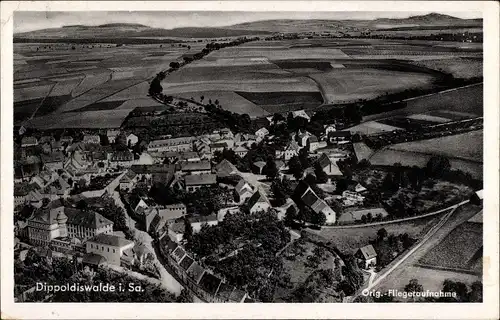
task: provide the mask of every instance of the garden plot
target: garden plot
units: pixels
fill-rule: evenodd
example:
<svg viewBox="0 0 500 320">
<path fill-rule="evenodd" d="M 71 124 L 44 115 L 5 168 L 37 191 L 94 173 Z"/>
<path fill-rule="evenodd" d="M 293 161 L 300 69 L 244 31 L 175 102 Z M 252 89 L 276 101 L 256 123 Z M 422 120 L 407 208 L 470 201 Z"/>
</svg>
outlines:
<svg viewBox="0 0 500 320">
<path fill-rule="evenodd" d="M 370 212 L 373 217 L 380 215 L 382 218 L 387 216 L 388 214 L 386 210 L 382 208 L 372 208 L 372 209 L 350 210 L 346 212 L 343 212 L 341 216 L 338 220 L 339 224 L 345 223 L 349 223 L 360 222 L 363 215 L 368 215 Z"/>
<path fill-rule="evenodd" d="M 329 72 L 311 74 L 310 77 L 314 79 L 319 85 L 329 103 L 348 102 L 361 99 L 371 99 L 387 93 L 398 92 L 410 88 L 421 88 L 428 87 L 432 82 L 434 78 L 428 74 L 382 70 L 378 69 L 366 68 L 352 69 L 354 68 L 348 68 L 344 69 L 336 69 Z"/>
</svg>

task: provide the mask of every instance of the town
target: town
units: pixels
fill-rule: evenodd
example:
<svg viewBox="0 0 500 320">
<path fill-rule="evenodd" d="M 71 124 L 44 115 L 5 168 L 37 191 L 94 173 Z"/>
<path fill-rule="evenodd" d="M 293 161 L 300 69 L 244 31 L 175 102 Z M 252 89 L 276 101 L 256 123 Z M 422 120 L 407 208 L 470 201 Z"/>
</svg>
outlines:
<svg viewBox="0 0 500 320">
<path fill-rule="evenodd" d="M 425 302 L 482 302 L 482 141 L 483 127 L 482 106 L 462 101 L 461 95 L 482 96 L 482 76 L 461 77 L 427 65 L 400 61 L 351 62 L 293 61 L 272 60 L 276 67 L 260 74 L 265 81 L 271 73 L 280 86 L 294 81 L 278 78 L 292 71 L 318 82 L 321 92 L 283 91 L 255 92 L 231 91 L 231 95 L 265 109 L 266 113 L 257 115 L 236 111 L 228 94 L 210 90 L 171 92 L 188 74 L 202 78 L 208 74 L 191 71 L 225 63 L 260 69 L 262 57 L 225 58 L 224 52 L 253 52 L 258 45 L 282 44 L 299 39 L 312 42 L 298 48 L 315 52 L 317 43 L 329 43 L 333 36 L 308 32 L 268 34 L 264 37 L 238 36 L 155 46 L 156 54 L 172 49 L 190 51 L 153 71 L 152 76 L 103 96 L 79 109 L 68 102 L 47 118 L 33 116 L 56 101 L 43 97 L 34 112 L 14 125 L 14 252 L 15 298 L 17 302 L 193 302 L 228 303 L 279 302 L 398 302 L 397 297 L 362 295 L 370 290 L 417 292 L 428 290 L 454 291 L 454 296 L 421 299 Z M 385 72 L 413 72 L 426 81 L 435 76 L 431 86 L 397 91 L 381 89 L 375 96 L 349 97 L 350 91 L 331 93 L 321 85 L 320 73 L 346 69 L 345 78 L 358 68 L 378 70 L 389 81 Z M 117 288 L 132 287 L 124 292 L 48 292 L 41 289 L 69 282 L 83 285 L 105 283 Z M 438 275 L 435 282 L 413 276 L 410 271 L 418 268 L 455 275 Z M 106 100 L 140 84 L 140 98 Z M 469 46 L 483 40 L 473 33 L 440 41 L 461 41 Z M 356 42 L 383 37 L 364 32 L 348 39 Z M 232 82 L 239 82 L 237 72 L 219 71 Z M 232 84 L 217 82 L 217 70 L 209 81 L 224 87 Z M 123 43 L 112 50 L 134 50 Z M 98 74 L 84 78 L 100 82 Z M 112 109 L 130 102 L 133 107 Z M 456 106 L 467 103 L 467 112 Z M 131 71 L 113 70 L 121 75 Z M 473 57 L 463 63 L 476 63 Z"/>
</svg>

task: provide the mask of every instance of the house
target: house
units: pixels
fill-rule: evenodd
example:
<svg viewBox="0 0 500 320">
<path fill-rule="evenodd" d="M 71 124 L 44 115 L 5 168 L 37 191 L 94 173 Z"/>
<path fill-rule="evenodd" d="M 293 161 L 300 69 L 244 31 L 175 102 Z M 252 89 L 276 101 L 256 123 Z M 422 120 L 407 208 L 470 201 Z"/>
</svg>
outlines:
<svg viewBox="0 0 500 320">
<path fill-rule="evenodd" d="M 175 223 L 174 223 L 168 226 L 168 235 L 171 240 L 177 243 L 180 243 L 183 239 L 183 235 L 185 231 L 185 225 L 183 221 Z"/>
<path fill-rule="evenodd" d="M 341 176 L 343 175 L 336 163 L 331 160 L 327 155 L 323 153 L 317 160 L 316 162 L 319 167 L 321 167 L 328 177 L 329 176 Z"/>
<path fill-rule="evenodd" d="M 356 259 L 357 258 L 358 262 L 362 268 L 367 269 L 377 264 L 377 254 L 375 250 L 372 245 L 368 245 L 358 249 L 355 254 Z"/>
<path fill-rule="evenodd" d="M 263 127 L 261 128 L 255 132 L 255 136 L 257 137 L 257 141 L 259 141 L 263 140 L 265 136 L 269 134 L 269 130 L 267 128 Z"/>
<path fill-rule="evenodd" d="M 349 131 L 333 131 L 328 134 L 327 139 L 330 144 L 338 145 L 347 143 L 350 141 L 351 137 L 351 132 Z"/>
<path fill-rule="evenodd" d="M 23 137 L 21 141 L 21 147 L 29 147 L 38 145 L 38 141 L 36 137 L 26 136 L 28 137 Z"/>
<path fill-rule="evenodd" d="M 238 183 L 235 188 L 235 192 L 237 193 L 241 203 L 245 202 L 246 200 L 250 198 L 253 194 L 254 193 L 253 188 L 248 182 L 243 179 L 241 179 Z"/>
<path fill-rule="evenodd" d="M 348 190 L 345 190 L 342 194 L 343 202 L 344 206 L 351 206 L 363 204 L 365 197 L 356 192 Z"/>
<path fill-rule="evenodd" d="M 318 149 L 320 148 L 321 144 L 317 137 L 315 135 L 311 135 L 308 140 L 306 145 L 309 145 L 309 152 L 314 152 Z"/>
<path fill-rule="evenodd" d="M 354 188 L 354 191 L 357 193 L 362 193 L 368 190 L 366 189 L 368 188 L 366 188 L 362 185 L 359 183 L 358 182 Z"/>
<path fill-rule="evenodd" d="M 251 134 L 247 134 L 237 133 L 234 138 L 234 142 L 236 146 L 246 146 L 244 147 L 250 148 L 253 144 L 257 143 L 257 136 Z"/>
<path fill-rule="evenodd" d="M 119 181 L 119 186 L 120 190 L 132 190 L 138 180 L 137 178 L 138 178 L 137 174 L 133 171 L 129 169 L 122 177 Z"/>
<path fill-rule="evenodd" d="M 336 219 L 336 214 L 328 205 L 324 200 L 320 199 L 308 184 L 304 181 L 300 181 L 293 193 L 292 198 L 296 204 L 300 207 L 302 205 L 308 206 L 310 209 L 316 213 L 323 213 L 326 218 L 326 223 L 331 224 L 335 223 Z"/>
<path fill-rule="evenodd" d="M 168 139 L 154 140 L 149 143 L 147 148 L 148 152 L 169 151 L 175 151 L 179 152 L 184 151 L 193 151 L 193 142 L 198 139 L 194 137 L 190 136 L 188 137 L 170 138 Z"/>
<path fill-rule="evenodd" d="M 107 136 L 109 143 L 114 143 L 117 137 L 120 133 L 120 130 L 107 130 L 106 136 Z"/>
<path fill-rule="evenodd" d="M 129 167 L 133 165 L 134 163 L 134 156 L 129 150 L 126 150 L 122 151 L 117 151 L 112 154 L 110 161 L 110 165 L 113 167 L 119 167 L 117 166 L 125 167 Z"/>
<path fill-rule="evenodd" d="M 324 125 L 324 135 L 327 136 L 331 132 L 335 132 L 336 130 L 336 125 L 334 124 L 327 124 L 329 125 Z"/>
<path fill-rule="evenodd" d="M 223 159 L 220 163 L 215 166 L 215 171 L 218 177 L 220 178 L 229 176 L 234 174 L 238 172 L 238 170 L 235 165 L 230 162 L 226 159 Z"/>
<path fill-rule="evenodd" d="M 276 158 L 280 159 L 284 159 L 286 161 L 290 160 L 293 156 L 297 156 L 299 151 L 301 148 L 296 141 L 292 140 L 291 140 L 284 149 L 280 150 L 276 150 Z"/>
<path fill-rule="evenodd" d="M 56 152 L 52 152 L 47 155 L 45 154 L 41 154 L 41 158 L 42 162 L 46 168 L 49 168 L 55 170 L 59 169 L 63 169 L 64 163 L 64 156 L 62 152 L 60 151 L 54 151 Z"/>
<path fill-rule="evenodd" d="M 65 207 L 61 201 L 53 201 L 43 208 L 37 209 L 31 217 L 27 220 L 28 224 L 28 235 L 30 243 L 39 246 L 49 246 L 54 239 L 59 238 L 78 238 L 83 241 L 95 235 L 103 233 L 112 233 L 113 227 L 113 223 L 98 213 L 90 211 L 82 211 L 77 209 Z"/>
<path fill-rule="evenodd" d="M 223 152 L 224 150 L 229 148 L 227 143 L 225 142 L 216 142 L 218 143 L 213 143 L 209 145 L 210 149 L 210 153 L 213 155 L 216 152 Z"/>
<path fill-rule="evenodd" d="M 86 134 L 83 136 L 83 140 L 82 140 L 84 144 L 100 144 L 100 139 L 99 135 L 90 135 Z"/>
<path fill-rule="evenodd" d="M 121 265 L 121 259 L 125 250 L 134 248 L 134 242 L 121 237 L 115 235 L 105 234 L 100 234 L 86 242 L 86 252 L 96 254 L 101 256 L 105 258 L 107 263 L 119 266 Z"/>
<path fill-rule="evenodd" d="M 267 162 L 261 161 L 256 161 L 258 162 L 254 162 L 252 166 L 252 171 L 256 174 L 262 174 L 263 168 L 265 167 L 266 163 Z"/>
<path fill-rule="evenodd" d="M 211 173 L 211 164 L 209 160 L 203 160 L 199 161 L 185 161 L 180 164 L 182 174 L 186 174 L 196 175 L 203 174 L 207 174 Z"/>
<path fill-rule="evenodd" d="M 249 150 L 245 147 L 240 145 L 241 146 L 236 147 L 234 150 L 235 154 L 236 154 L 240 157 L 242 158 L 245 157 Z"/>
<path fill-rule="evenodd" d="M 250 213 L 254 213 L 262 211 L 266 211 L 270 209 L 271 205 L 268 199 L 265 195 L 261 190 L 259 190 L 253 194 L 249 199 L 247 203 Z"/>
<path fill-rule="evenodd" d="M 126 136 L 127 146 L 133 147 L 134 146 L 138 143 L 139 138 L 134 134 L 130 133 L 132 134 L 130 134 Z"/>
<path fill-rule="evenodd" d="M 73 141 L 73 137 L 71 136 L 63 136 L 60 138 L 60 142 L 63 144 L 71 144 Z"/>
<path fill-rule="evenodd" d="M 208 216 L 200 216 L 189 218 L 188 220 L 193 230 L 193 233 L 196 233 L 200 231 L 203 225 L 207 224 L 205 225 L 213 226 L 218 224 L 217 214 L 212 214 Z"/>
<path fill-rule="evenodd" d="M 216 176 L 217 175 L 209 173 L 211 174 L 197 174 L 189 175 L 185 176 L 184 180 L 186 191 L 190 192 L 194 192 L 202 187 L 206 187 L 217 184 L 216 183 Z"/>
<path fill-rule="evenodd" d="M 43 194 L 52 199 L 59 197 L 64 197 L 68 196 L 71 189 L 71 187 L 65 180 L 60 177 L 56 179 L 50 183 L 44 188 L 43 193 Z"/>
<path fill-rule="evenodd" d="M 300 117 L 305 118 L 308 122 L 311 119 L 308 113 L 304 110 L 299 110 L 295 111 L 292 111 L 292 116 L 293 118 Z"/>
<path fill-rule="evenodd" d="M 164 219 L 168 222 L 173 221 L 186 215 L 187 213 L 187 208 L 185 204 L 181 203 L 175 203 L 177 204 L 172 204 L 164 206 L 163 208 L 159 210 L 159 216 L 163 219 Z"/>
<path fill-rule="evenodd" d="M 210 141 L 197 140 L 193 142 L 193 147 L 195 151 L 199 154 L 201 158 L 206 158 L 210 159 L 212 156 L 211 152 L 210 151 Z"/>
<path fill-rule="evenodd" d="M 132 165 L 129 169 L 138 175 L 137 180 L 144 180 L 148 185 L 152 185 L 154 183 L 161 183 L 168 187 L 171 184 L 174 178 L 175 170 L 175 165 L 169 164 L 155 164 L 151 165 Z"/>
</svg>

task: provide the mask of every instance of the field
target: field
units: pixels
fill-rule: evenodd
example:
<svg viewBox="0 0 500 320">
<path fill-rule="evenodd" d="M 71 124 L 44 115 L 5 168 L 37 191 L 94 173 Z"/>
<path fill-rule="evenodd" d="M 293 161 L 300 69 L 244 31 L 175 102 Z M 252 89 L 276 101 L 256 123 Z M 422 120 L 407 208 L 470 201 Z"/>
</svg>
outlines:
<svg viewBox="0 0 500 320">
<path fill-rule="evenodd" d="M 356 142 L 358 143 L 353 143 L 353 147 L 358 161 L 360 161 L 363 159 L 369 159 L 374 152 L 371 148 L 370 148 L 363 142 Z"/>
<path fill-rule="evenodd" d="M 388 214 L 386 210 L 382 208 L 375 208 L 371 209 L 352 210 L 344 212 L 343 212 L 341 216 L 338 220 L 339 224 L 360 221 L 362 216 L 371 213 L 374 217 L 378 215 L 379 213 L 383 217 L 387 216 Z"/>
<path fill-rule="evenodd" d="M 374 121 L 367 121 L 355 126 L 345 129 L 348 130 L 353 134 L 356 133 L 360 133 L 366 135 L 378 134 L 379 133 L 388 132 L 396 130 L 401 130 L 401 128 Z"/>
<path fill-rule="evenodd" d="M 479 162 L 483 162 L 483 130 L 478 130 L 465 133 L 437 138 L 397 144 L 387 147 L 392 150 L 416 153 L 432 154 L 436 154 L 451 158 L 456 158 Z"/>
<path fill-rule="evenodd" d="M 322 230 L 318 231 L 310 229 L 307 231 L 319 235 L 332 242 L 340 251 L 354 254 L 357 248 L 368 245 L 370 240 L 374 240 L 377 236 L 377 231 L 383 227 L 386 229 L 389 234 L 398 234 L 407 233 L 412 238 L 419 238 L 425 234 L 437 221 L 441 215 L 426 217 L 405 222 L 371 226 L 367 227 L 341 228 L 322 228 Z"/>
<path fill-rule="evenodd" d="M 383 70 L 370 68 L 366 68 L 361 65 L 358 68 L 338 68 L 328 72 L 311 74 L 310 77 L 314 79 L 319 84 L 328 103 L 341 103 L 350 102 L 361 99 L 371 99 L 387 93 L 391 93 L 401 91 L 408 88 L 426 88 L 431 84 L 434 78 L 429 74 L 417 73 Z"/>
<path fill-rule="evenodd" d="M 481 45 L 458 43 L 442 43 L 434 41 L 404 41 L 365 39 L 298 39 L 277 41 L 255 41 L 240 46 L 221 49 L 168 75 L 162 83 L 163 93 L 187 97 L 204 95 L 220 102 L 223 108 L 255 117 L 298 109 L 314 109 L 325 103 L 353 102 L 411 88 L 429 88 L 440 74 L 439 69 L 458 74 L 468 73 L 473 76 L 478 72 L 482 49 Z M 100 43 L 71 45 L 67 43 L 39 44 L 14 44 L 15 118 L 18 123 L 30 117 L 40 101 L 55 84 L 51 107 L 43 107 L 38 116 L 69 111 L 83 111 L 94 110 L 94 104 L 103 102 L 133 100 L 115 108 L 124 110 L 138 106 L 148 106 L 147 99 L 148 80 L 158 72 L 167 69 L 170 63 L 200 51 L 205 46 L 206 41 L 190 43 L 191 49 L 182 44 L 132 44 L 124 46 Z M 482 88 L 465 90 L 460 97 L 456 93 L 439 95 L 439 99 L 429 97 L 421 101 L 410 100 L 407 108 L 395 112 L 415 114 L 444 109 L 482 115 Z M 363 129 L 371 133 L 392 129 L 380 125 Z M 286 96 L 286 101 L 275 100 L 278 95 Z M 396 67 L 388 59 L 409 60 L 398 61 Z M 413 62 L 425 58 L 426 63 Z"/>
<path fill-rule="evenodd" d="M 419 61 L 413 63 L 420 66 L 427 67 L 433 69 L 440 69 L 447 73 L 452 74 L 456 78 L 465 78 L 482 77 L 483 73 L 483 63 L 482 59 L 478 58 L 459 58 L 455 59 L 449 59 L 427 60 Z"/>
<path fill-rule="evenodd" d="M 418 113 L 422 113 L 442 111 L 465 113 L 469 114 L 473 117 L 479 117 L 483 115 L 483 84 L 477 84 L 453 90 L 448 90 L 447 92 L 434 94 L 406 100 L 407 106 L 403 108 L 364 117 L 363 120 L 365 121 L 381 119 L 397 116 L 405 116 Z"/>
<path fill-rule="evenodd" d="M 117 46 L 113 44 L 96 43 L 88 45 L 73 45 L 66 43 L 33 43 L 25 44 L 15 43 L 14 48 L 14 74 L 15 86 L 14 99 L 16 103 L 14 109 L 14 116 L 17 123 L 29 118 L 41 100 L 35 101 L 45 97 L 52 86 L 55 86 L 50 94 L 51 101 L 50 106 L 42 106 L 35 116 L 36 117 L 69 111 L 80 111 L 95 110 L 94 103 L 98 103 L 100 99 L 109 97 L 122 90 L 148 79 L 161 70 L 168 68 L 168 64 L 180 57 L 189 51 L 187 47 L 175 46 L 162 48 L 160 44 Z M 113 97 L 112 101 L 141 99 L 147 97 L 147 81 L 146 85 L 135 91 L 129 90 L 125 99 L 121 96 Z M 142 99 L 125 108 L 132 109 L 136 106 L 149 106 Z M 203 44 L 193 44 L 191 50 L 198 50 Z M 87 117 L 79 117 L 83 127 Z M 66 115 L 60 115 L 64 121 L 69 121 Z M 35 121 L 31 123 L 42 123 L 42 121 Z M 153 58 L 150 60 L 142 60 L 146 58 Z M 152 99 L 150 105 L 155 105 Z M 94 117 L 89 114 L 89 120 Z M 90 128 L 94 124 L 89 123 Z"/>
<path fill-rule="evenodd" d="M 418 263 L 432 268 L 432 267 L 467 270 L 474 271 L 474 267 L 480 267 L 480 263 L 476 261 L 482 257 L 483 237 L 482 238 L 483 229 L 482 224 L 465 222 L 453 230 L 445 239 L 429 251 Z M 477 271 L 483 270 L 481 268 Z"/>
<path fill-rule="evenodd" d="M 74 112 L 60 113 L 53 113 L 45 116 L 37 117 L 29 121 L 27 125 L 43 130 L 64 128 L 85 129 L 95 129 L 116 128 L 120 127 L 122 123 L 130 112 L 130 110 L 102 110 L 100 111 Z"/>
</svg>

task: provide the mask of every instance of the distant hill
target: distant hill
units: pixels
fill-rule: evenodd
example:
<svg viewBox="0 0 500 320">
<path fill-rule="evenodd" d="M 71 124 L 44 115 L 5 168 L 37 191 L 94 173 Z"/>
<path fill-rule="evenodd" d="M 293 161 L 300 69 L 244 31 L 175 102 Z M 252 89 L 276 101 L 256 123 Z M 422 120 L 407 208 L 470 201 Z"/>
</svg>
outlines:
<svg viewBox="0 0 500 320">
<path fill-rule="evenodd" d="M 66 26 L 59 28 L 52 28 L 14 34 L 14 41 L 21 39 L 25 40 L 30 39 L 36 40 L 37 39 L 89 39 L 93 38 L 98 39 L 117 39 L 122 38 L 126 39 L 135 38 L 214 38 L 240 36 L 262 34 L 270 34 L 266 31 L 244 30 L 235 30 L 228 28 L 202 28 L 198 27 L 182 28 L 178 28 L 169 30 L 160 28 L 153 28 L 140 24 L 116 23 L 111 24 L 107 24 L 95 26 L 73 25 Z"/>
<path fill-rule="evenodd" d="M 281 32 L 312 32 L 335 31 L 354 31 L 364 29 L 374 30 L 405 26 L 416 28 L 427 28 L 431 26 L 441 26 L 452 27 L 457 26 L 478 27 L 482 27 L 482 19 L 463 19 L 447 15 L 434 13 L 424 15 L 413 16 L 406 18 L 396 19 L 382 18 L 371 20 L 353 20 L 349 19 L 343 20 L 287 20 L 283 19 L 277 20 L 268 20 L 251 22 L 234 25 L 227 27 L 231 29 L 243 30 L 248 29 L 255 30 Z"/>
</svg>

